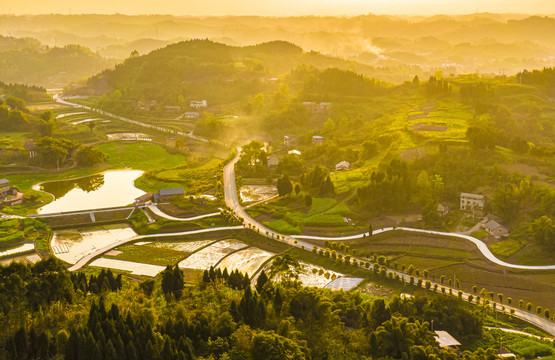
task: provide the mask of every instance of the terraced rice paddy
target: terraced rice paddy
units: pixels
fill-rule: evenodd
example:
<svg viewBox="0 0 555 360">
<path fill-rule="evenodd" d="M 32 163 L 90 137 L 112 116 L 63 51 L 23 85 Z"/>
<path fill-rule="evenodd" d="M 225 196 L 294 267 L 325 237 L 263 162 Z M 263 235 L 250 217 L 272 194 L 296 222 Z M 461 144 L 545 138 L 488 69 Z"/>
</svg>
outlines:
<svg viewBox="0 0 555 360">
<path fill-rule="evenodd" d="M 357 286 L 364 279 L 360 278 L 353 278 L 341 277 L 331 282 L 324 287 L 333 290 L 341 290 L 348 291 L 352 289 Z"/>
<path fill-rule="evenodd" d="M 147 244 L 153 247 L 161 248 L 179 251 L 185 252 L 192 253 L 205 246 L 213 242 L 213 240 L 201 240 L 203 241 L 180 242 L 166 242 L 144 243 L 145 246 Z M 135 244 L 138 245 L 140 244 Z"/>
<path fill-rule="evenodd" d="M 79 260 L 85 256 L 92 253 L 97 250 L 120 240 L 129 238 L 137 235 L 130 227 L 117 225 L 111 226 L 100 226 L 88 228 L 54 231 L 53 237 L 51 243 L 51 248 L 64 249 L 64 252 L 54 255 L 64 261 L 71 264 L 75 264 Z"/>
<path fill-rule="evenodd" d="M 164 266 L 148 264 L 112 259 L 104 258 L 100 258 L 93 261 L 90 265 L 91 266 L 107 268 L 125 271 L 129 271 L 132 275 L 142 275 L 147 276 L 154 277 L 166 268 Z"/>
<path fill-rule="evenodd" d="M 247 273 L 251 278 L 263 264 L 275 254 L 253 247 L 251 247 L 246 249 L 236 252 L 226 257 L 218 264 L 217 268 L 223 269 L 227 268 L 229 272 L 236 270 L 242 273 Z"/>
<path fill-rule="evenodd" d="M 215 243 L 193 254 L 179 263 L 179 268 L 189 269 L 208 270 L 211 266 L 215 266 L 219 261 L 231 253 L 249 246 L 237 240 L 232 239 L 230 240 L 223 240 Z"/>
</svg>

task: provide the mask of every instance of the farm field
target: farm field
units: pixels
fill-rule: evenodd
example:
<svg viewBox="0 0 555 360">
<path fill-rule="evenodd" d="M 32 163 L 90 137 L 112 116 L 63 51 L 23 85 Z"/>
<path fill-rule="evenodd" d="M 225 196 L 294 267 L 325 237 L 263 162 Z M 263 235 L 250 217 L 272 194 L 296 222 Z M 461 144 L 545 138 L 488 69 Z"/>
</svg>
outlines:
<svg viewBox="0 0 555 360">
<path fill-rule="evenodd" d="M 246 273 L 251 277 L 255 274 L 262 264 L 275 255 L 275 254 L 253 247 L 250 247 L 231 254 L 221 260 L 216 267 L 223 270 L 227 268 L 229 272 L 236 270 L 242 273 Z"/>
<path fill-rule="evenodd" d="M 166 268 L 163 266 L 141 263 L 128 261 L 118 260 L 106 258 L 100 258 L 93 261 L 89 266 L 106 268 L 120 270 L 124 271 L 129 272 L 133 275 L 142 275 L 151 277 L 155 277 L 155 276 Z"/>
<path fill-rule="evenodd" d="M 212 266 L 214 266 L 223 258 L 233 252 L 241 249 L 247 247 L 247 245 L 237 240 L 229 239 L 217 242 L 191 255 L 187 258 L 179 263 L 179 267 L 186 269 L 208 270 Z"/>
<path fill-rule="evenodd" d="M 68 249 L 66 251 L 53 254 L 60 259 L 70 264 L 75 264 L 78 260 L 102 247 L 106 246 L 123 239 L 130 238 L 137 235 L 130 227 L 125 226 L 119 225 L 112 225 L 89 227 L 86 228 L 54 231 L 51 243 L 51 248 Z"/>
<path fill-rule="evenodd" d="M 540 271 L 536 272 L 511 269 L 496 265 L 485 259 L 473 244 L 462 240 L 443 237 L 425 236 L 399 231 L 382 234 L 350 243 L 351 249 L 357 249 L 359 253 L 364 251 L 387 256 L 390 261 L 397 261 L 399 270 L 403 265 L 407 268 L 412 265 L 421 271 L 429 269 L 429 280 L 435 275 L 435 282 L 439 281 L 441 275 L 445 275 L 446 279 L 459 280 L 464 291 L 471 292 L 473 286 L 477 286 L 480 291 L 483 287 L 496 294 L 503 293 L 505 298 L 511 297 L 515 303 L 522 298 L 525 303 L 530 302 L 535 306 L 541 306 L 545 308 L 555 308 L 555 299 L 552 295 L 555 291 L 555 271 Z"/>
</svg>

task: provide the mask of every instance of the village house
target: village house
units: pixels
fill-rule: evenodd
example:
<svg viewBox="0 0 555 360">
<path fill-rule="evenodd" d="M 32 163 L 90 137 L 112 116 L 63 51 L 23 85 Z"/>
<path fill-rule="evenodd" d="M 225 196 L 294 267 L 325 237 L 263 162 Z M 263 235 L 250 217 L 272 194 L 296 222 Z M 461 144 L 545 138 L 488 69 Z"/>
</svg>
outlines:
<svg viewBox="0 0 555 360">
<path fill-rule="evenodd" d="M 317 145 L 323 144 L 324 143 L 324 139 L 323 137 L 318 135 L 314 135 L 313 137 L 312 135 L 312 144 Z"/>
<path fill-rule="evenodd" d="M 351 169 L 351 165 L 349 162 L 345 161 L 341 161 L 335 165 L 335 170 L 338 171 L 343 171 Z"/>
<path fill-rule="evenodd" d="M 0 204 L 9 205 L 7 206 L 18 205 L 24 202 L 24 195 L 18 191 L 19 190 L 15 187 L 10 186 L 9 180 L 5 179 L 0 179 Z"/>
<path fill-rule="evenodd" d="M 166 106 L 165 109 L 166 112 L 169 113 L 177 113 L 181 111 L 181 106 Z"/>
<path fill-rule="evenodd" d="M 509 230 L 503 225 L 494 219 L 488 219 L 490 220 L 485 223 L 484 228 L 489 234 L 497 238 L 508 235 L 509 234 Z"/>
<path fill-rule="evenodd" d="M 276 166 L 279 165 L 280 161 L 280 157 L 274 154 L 273 154 L 268 156 L 267 157 L 267 163 L 268 167 Z"/>
<path fill-rule="evenodd" d="M 288 153 L 290 155 L 294 155 L 301 156 L 301 152 L 298 150 L 289 150 Z"/>
<path fill-rule="evenodd" d="M 143 195 L 135 199 L 135 206 L 144 205 L 149 202 L 150 202 L 153 196 L 154 195 L 150 192 L 148 192 Z"/>
<path fill-rule="evenodd" d="M 5 179 L 0 179 L 0 199 L 7 197 L 11 189 L 9 180 Z"/>
<path fill-rule="evenodd" d="M 184 189 L 182 188 L 176 188 L 174 189 L 163 189 L 153 195 L 155 202 L 172 201 L 170 200 L 184 196 Z"/>
<path fill-rule="evenodd" d="M 484 195 L 468 193 L 460 193 L 460 210 L 464 211 L 468 211 L 472 212 L 473 217 L 482 217 L 486 199 Z"/>
<path fill-rule="evenodd" d="M 331 104 L 330 102 L 319 102 L 321 103 L 313 102 L 303 102 L 303 105 L 308 108 L 311 112 L 313 114 L 322 114 L 328 111 Z"/>
<path fill-rule="evenodd" d="M 207 106 L 207 101 L 205 100 L 201 100 L 203 101 L 191 101 L 190 103 L 190 107 L 193 108 L 199 109 L 202 108 L 206 108 Z"/>
<path fill-rule="evenodd" d="M 150 100 L 148 101 L 137 101 L 135 105 L 135 106 L 138 110 L 142 110 L 149 111 L 158 104 L 156 100 Z"/>
<path fill-rule="evenodd" d="M 185 118 L 192 119 L 196 119 L 200 117 L 200 113 L 196 112 L 186 112 L 185 114 Z"/>
<path fill-rule="evenodd" d="M 298 145 L 297 144 L 297 139 L 295 136 L 291 136 L 285 135 L 284 138 L 284 142 L 283 140 L 284 146 L 289 147 Z"/>
<path fill-rule="evenodd" d="M 25 140 L 23 147 L 28 151 L 30 159 L 36 157 L 37 154 L 36 149 L 36 145 L 34 141 L 32 140 L 27 140 L 26 142 Z"/>
<path fill-rule="evenodd" d="M 438 215 L 442 217 L 446 216 L 449 212 L 449 205 L 446 203 L 439 203 L 437 207 L 437 211 Z"/>
</svg>

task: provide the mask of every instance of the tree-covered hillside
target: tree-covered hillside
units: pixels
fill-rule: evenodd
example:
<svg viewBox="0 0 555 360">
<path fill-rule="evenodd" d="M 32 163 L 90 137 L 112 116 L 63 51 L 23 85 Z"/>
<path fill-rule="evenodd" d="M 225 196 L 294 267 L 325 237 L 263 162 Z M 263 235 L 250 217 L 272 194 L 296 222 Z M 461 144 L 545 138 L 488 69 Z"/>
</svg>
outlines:
<svg viewBox="0 0 555 360">
<path fill-rule="evenodd" d="M 20 39 L 9 37 L 0 37 L 0 81 L 9 83 L 14 82 L 47 87 L 62 87 L 71 81 L 75 81 L 98 72 L 112 65 L 113 61 L 104 59 L 87 48 L 77 45 L 67 45 L 63 47 L 49 47 L 41 44 L 35 40 L 26 38 Z"/>
</svg>

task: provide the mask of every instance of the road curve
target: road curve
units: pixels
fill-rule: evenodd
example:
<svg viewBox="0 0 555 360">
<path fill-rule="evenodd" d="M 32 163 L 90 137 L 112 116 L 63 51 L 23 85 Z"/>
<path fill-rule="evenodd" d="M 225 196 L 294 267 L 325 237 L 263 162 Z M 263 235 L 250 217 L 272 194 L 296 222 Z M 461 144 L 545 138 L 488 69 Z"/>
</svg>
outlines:
<svg viewBox="0 0 555 360">
<path fill-rule="evenodd" d="M 119 246 L 142 239 L 153 238 L 167 237 L 184 236 L 205 233 L 221 231 L 236 230 L 243 229 L 243 226 L 234 226 L 230 227 L 223 227 L 204 229 L 183 232 L 169 233 L 150 234 L 146 235 L 140 235 L 125 239 L 120 240 L 112 244 L 106 246 L 82 258 L 74 265 L 69 268 L 69 271 L 76 271 L 80 269 L 91 261 L 95 258 Z"/>
<path fill-rule="evenodd" d="M 495 257 L 491 252 L 485 243 L 471 236 L 462 234 L 436 231 L 422 229 L 402 227 L 398 227 L 394 228 L 390 227 L 388 228 L 378 229 L 373 231 L 372 234 L 374 235 L 385 232 L 398 230 L 444 236 L 460 238 L 474 243 L 482 254 L 490 261 L 501 266 L 510 268 L 526 270 L 555 270 L 555 265 L 536 266 L 518 265 L 505 262 Z M 325 237 L 301 235 L 292 235 L 292 237 L 296 239 L 342 241 L 358 239 L 369 235 L 368 231 L 367 233 L 341 237 Z"/>
<path fill-rule="evenodd" d="M 175 221 L 184 221 L 182 222 L 193 221 L 211 217 L 218 216 L 220 215 L 220 212 L 205 214 L 187 218 L 184 218 L 174 217 L 165 213 L 159 209 L 156 205 L 147 205 L 146 207 L 158 216 L 163 218 Z"/>
</svg>

